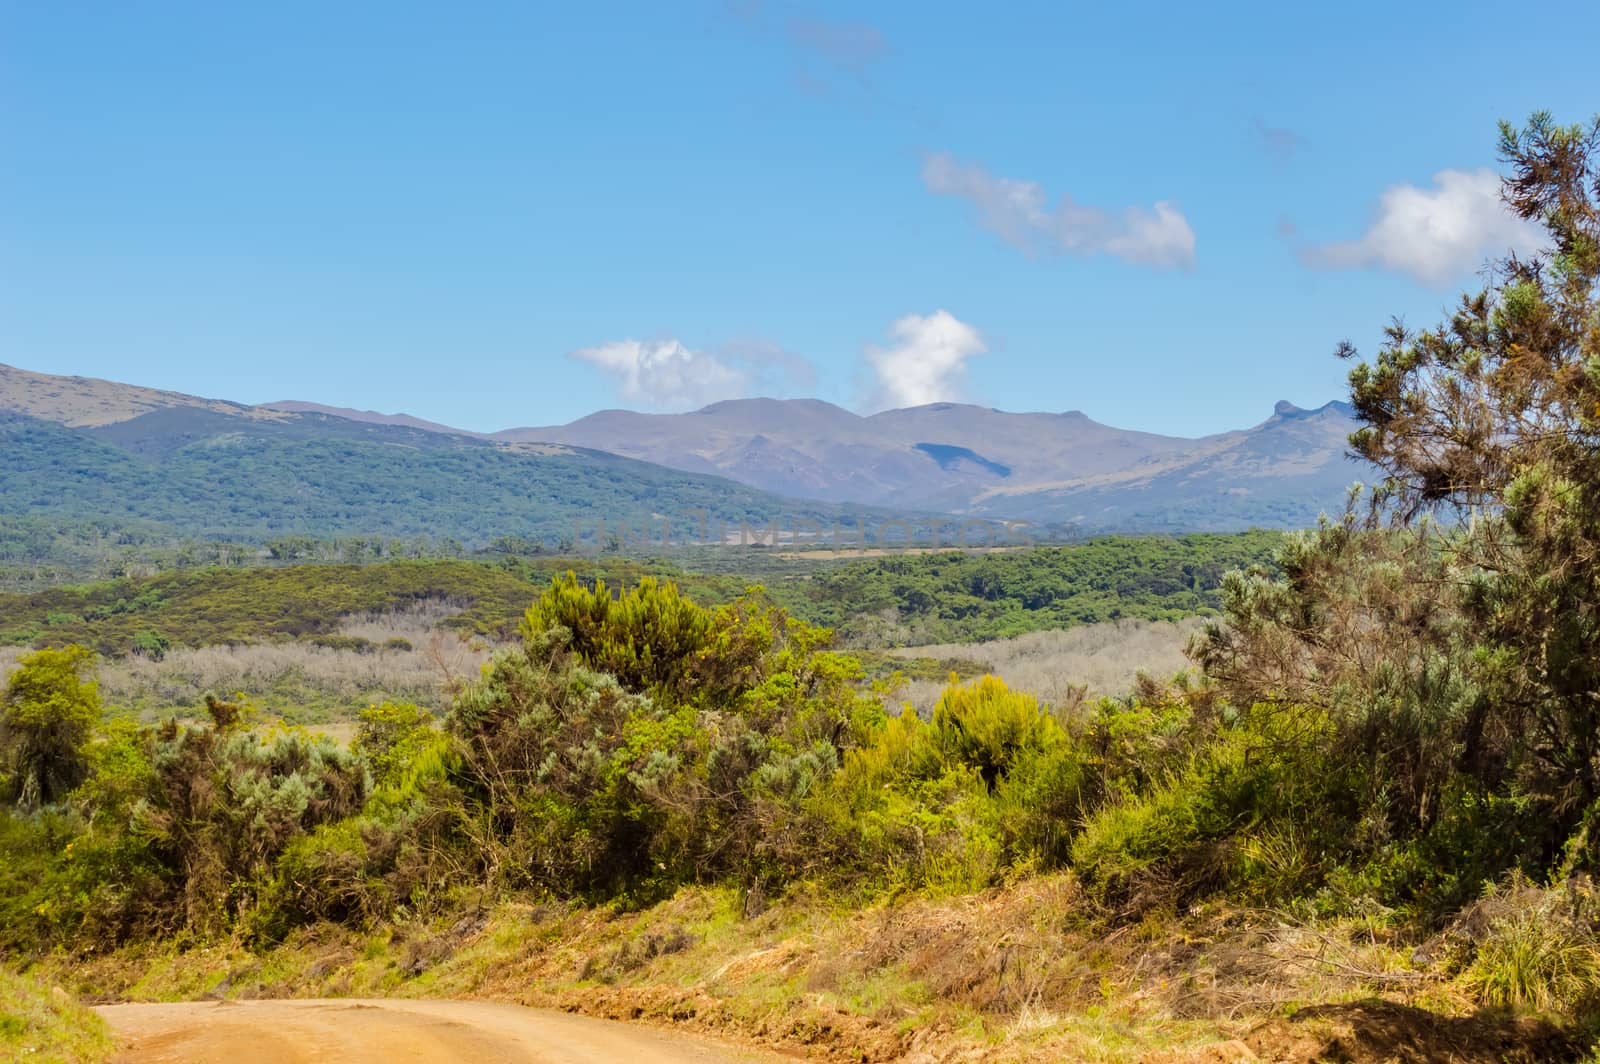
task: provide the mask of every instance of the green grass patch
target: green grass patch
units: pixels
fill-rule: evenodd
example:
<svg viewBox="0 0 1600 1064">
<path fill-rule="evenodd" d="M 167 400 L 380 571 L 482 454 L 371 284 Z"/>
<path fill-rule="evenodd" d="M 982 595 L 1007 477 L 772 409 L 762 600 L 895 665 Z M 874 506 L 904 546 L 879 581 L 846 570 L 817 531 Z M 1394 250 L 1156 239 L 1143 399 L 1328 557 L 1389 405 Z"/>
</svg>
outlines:
<svg viewBox="0 0 1600 1064">
<path fill-rule="evenodd" d="M 114 1043 L 106 1024 L 71 995 L 32 976 L 18 974 L 0 967 L 0 1058 L 13 1061 L 30 1061 L 42 1064 L 82 1064 L 109 1059 Z"/>
</svg>

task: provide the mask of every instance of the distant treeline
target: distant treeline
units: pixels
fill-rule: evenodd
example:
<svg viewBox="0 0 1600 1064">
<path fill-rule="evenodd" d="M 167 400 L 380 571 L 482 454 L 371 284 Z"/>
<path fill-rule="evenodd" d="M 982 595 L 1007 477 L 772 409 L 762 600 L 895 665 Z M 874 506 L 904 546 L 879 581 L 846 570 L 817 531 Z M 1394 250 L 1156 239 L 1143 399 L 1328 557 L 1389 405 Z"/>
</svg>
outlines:
<svg viewBox="0 0 1600 1064">
<path fill-rule="evenodd" d="M 0 644 L 27 646 L 81 644 L 112 656 L 147 648 L 307 638 L 332 634 L 345 616 L 398 609 L 421 599 L 447 599 L 463 609 L 447 623 L 463 630 L 504 637 L 514 631 L 524 609 L 554 575 L 572 568 L 587 584 L 602 578 L 614 586 L 633 586 L 646 575 L 669 575 L 705 603 L 730 602 L 752 584 L 763 584 L 772 599 L 806 622 L 836 628 L 842 638 L 858 646 L 977 640 L 1121 618 L 1172 619 L 1215 610 L 1222 575 L 1227 569 L 1268 564 L 1278 533 L 1252 533 L 1179 537 L 1106 537 L 1071 546 L 986 554 L 947 552 L 842 562 L 782 560 L 762 551 L 743 551 L 744 565 L 712 575 L 660 560 L 502 555 L 493 559 L 417 559 L 239 568 L 206 567 L 0 596 Z"/>
<path fill-rule="evenodd" d="M 1168 620 L 1217 611 L 1223 575 L 1230 570 L 1269 567 L 1283 533 L 1268 531 L 1178 536 L 1108 536 L 1072 545 L 1013 552 L 904 554 L 826 568 L 779 599 L 810 622 L 835 626 L 846 640 L 862 646 L 973 641 L 1008 637 L 1034 631 L 1124 619 Z"/>
</svg>

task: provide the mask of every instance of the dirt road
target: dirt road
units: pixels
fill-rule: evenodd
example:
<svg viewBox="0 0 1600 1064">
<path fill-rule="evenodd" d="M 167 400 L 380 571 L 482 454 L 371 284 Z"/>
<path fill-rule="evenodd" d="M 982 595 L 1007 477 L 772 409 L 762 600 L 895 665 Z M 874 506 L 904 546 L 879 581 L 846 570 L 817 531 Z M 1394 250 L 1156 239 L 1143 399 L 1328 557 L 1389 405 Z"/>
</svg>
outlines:
<svg viewBox="0 0 1600 1064">
<path fill-rule="evenodd" d="M 591 1064 L 634 1061 L 667 1064 L 767 1064 L 788 1059 L 680 1034 L 558 1012 L 482 1002 L 339 999 L 112 1005 L 97 1008 L 118 1037 L 120 1064 L 307 1064 L 465 1061 L 474 1064 Z"/>
</svg>

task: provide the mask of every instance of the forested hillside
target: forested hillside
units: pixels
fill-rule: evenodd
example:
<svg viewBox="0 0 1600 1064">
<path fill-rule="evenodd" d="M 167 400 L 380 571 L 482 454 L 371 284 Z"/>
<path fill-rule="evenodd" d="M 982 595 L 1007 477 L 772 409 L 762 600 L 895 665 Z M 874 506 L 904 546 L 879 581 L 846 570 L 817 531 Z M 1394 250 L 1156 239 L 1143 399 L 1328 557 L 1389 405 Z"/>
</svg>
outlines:
<svg viewBox="0 0 1600 1064">
<path fill-rule="evenodd" d="M 91 522 L 118 535 L 170 543 L 212 539 L 256 543 L 282 535 L 452 538 L 474 547 L 509 533 L 547 542 L 603 542 L 627 524 L 624 535 L 641 540 L 648 526 L 659 540 L 664 517 L 680 541 L 697 533 L 703 519 L 714 536 L 718 525 L 786 528 L 804 520 L 827 526 L 863 512 L 855 508 L 785 499 L 712 478 L 582 449 L 502 444 L 393 426 L 368 425 L 316 414 L 287 414 L 264 419 L 185 407 L 160 410 L 102 427 L 73 428 L 23 415 L 0 413 L 0 445 L 7 459 L 0 485 L 0 513 L 59 523 Z M 58 539 L 35 537 L 28 545 L 49 550 Z M 12 561 L 52 562 L 51 555 Z"/>
</svg>

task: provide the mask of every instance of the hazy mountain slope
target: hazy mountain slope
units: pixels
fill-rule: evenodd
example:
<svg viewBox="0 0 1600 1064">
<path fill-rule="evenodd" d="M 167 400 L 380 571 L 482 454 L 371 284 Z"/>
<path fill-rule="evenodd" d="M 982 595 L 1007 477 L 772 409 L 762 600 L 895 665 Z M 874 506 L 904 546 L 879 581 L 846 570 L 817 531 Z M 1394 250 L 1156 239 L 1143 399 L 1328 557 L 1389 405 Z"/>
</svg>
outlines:
<svg viewBox="0 0 1600 1064">
<path fill-rule="evenodd" d="M 205 518 L 208 535 L 230 527 L 366 532 L 437 527 L 441 536 L 546 535 L 578 514 L 636 526 L 653 514 L 666 514 L 682 534 L 684 516 L 705 509 L 711 521 L 833 520 L 842 505 L 978 516 L 1107 531 L 1170 531 L 1302 526 L 1341 508 L 1350 482 L 1372 476 L 1346 457 L 1351 412 L 1339 402 L 1309 412 L 1281 402 L 1271 418 L 1251 428 L 1195 439 L 1116 429 L 1077 413 L 1009 413 L 967 404 L 942 403 L 863 416 L 819 400 L 731 399 L 685 415 L 603 410 L 563 426 L 513 429 L 484 437 L 406 415 L 386 415 L 295 401 L 255 407 L 82 378 L 62 378 L 0 366 L 0 410 L 77 432 L 86 439 L 49 438 L 63 454 L 92 440 L 155 469 L 156 482 L 196 498 L 247 497 L 253 501 Z M 144 499 L 139 517 L 193 527 L 198 515 L 155 504 L 158 488 L 142 486 L 137 464 L 80 485 L 48 507 L 89 514 L 102 505 L 127 513 L 126 498 Z M 0 497 L 14 501 L 32 474 L 20 466 Z M 110 470 L 117 462 L 88 459 L 88 466 Z M 62 463 L 46 461 L 37 471 L 42 477 Z"/>
<path fill-rule="evenodd" d="M 1225 445 L 1153 459 L 1119 471 L 1013 497 L 995 493 L 974 501 L 973 512 L 994 516 L 1024 509 L 1032 521 L 1065 522 L 1088 528 L 1135 528 L 1152 531 L 1222 531 L 1248 527 L 1304 527 L 1315 523 L 1320 514 L 1341 512 L 1349 487 L 1356 481 L 1373 482 L 1373 470 L 1347 456 L 1347 437 L 1353 427 L 1348 405 L 1336 401 L 1308 411 L 1281 402 L 1269 420 L 1228 440 Z"/>
<path fill-rule="evenodd" d="M 819 400 L 750 399 L 721 402 L 691 413 L 676 415 L 647 414 L 618 410 L 601 411 L 564 426 L 514 429 L 495 434 L 496 439 L 557 442 L 599 449 L 688 471 L 713 472 L 779 493 L 842 501 L 894 504 L 893 486 L 911 479 L 925 462 L 910 455 L 885 457 L 874 436 L 854 414 Z"/>
<path fill-rule="evenodd" d="M 1193 441 L 1109 428 L 1075 412 L 1063 414 L 1012 414 L 965 404 L 938 404 L 863 417 L 819 400 L 750 399 L 718 403 L 693 413 L 670 415 L 607 411 L 561 426 L 507 430 L 496 438 L 551 441 L 607 450 L 681 469 L 715 472 L 767 490 L 841 501 L 872 502 L 920 508 L 961 510 L 989 487 L 1084 475 L 1118 469 L 1148 457 L 1195 445 Z"/>
<path fill-rule="evenodd" d="M 477 436 L 482 434 L 454 428 L 404 413 L 384 414 L 375 411 L 333 406 L 312 402 L 292 400 L 282 400 L 258 405 L 256 409 L 284 411 L 294 413 L 311 413 L 327 415 L 357 422 L 412 428 L 426 431 L 459 435 Z"/>
<path fill-rule="evenodd" d="M 941 403 L 862 417 L 818 400 L 759 400 L 722 402 L 693 413 L 670 415 L 607 411 L 561 426 L 507 430 L 498 438 L 552 441 L 612 451 L 679 469 L 718 473 L 750 485 L 785 494 L 1046 522 L 1066 521 L 1094 529 L 1227 529 L 1259 524 L 1281 527 L 1313 523 L 1320 512 L 1342 507 L 1345 489 L 1362 471 L 1345 459 L 1350 410 L 1339 402 L 1308 412 L 1282 402 L 1270 419 L 1250 429 L 1194 439 L 1115 429 L 1079 413 L 1009 413 L 966 404 Z"/>
<path fill-rule="evenodd" d="M 91 378 L 42 374 L 0 363 L 0 413 L 15 413 L 75 427 L 109 424 L 156 410 L 178 407 L 196 408 L 230 413 L 240 416 L 270 419 L 278 415 L 240 404 Z"/>
</svg>

